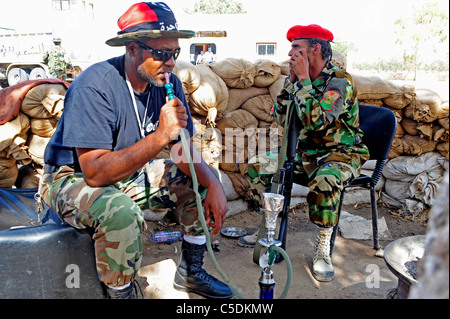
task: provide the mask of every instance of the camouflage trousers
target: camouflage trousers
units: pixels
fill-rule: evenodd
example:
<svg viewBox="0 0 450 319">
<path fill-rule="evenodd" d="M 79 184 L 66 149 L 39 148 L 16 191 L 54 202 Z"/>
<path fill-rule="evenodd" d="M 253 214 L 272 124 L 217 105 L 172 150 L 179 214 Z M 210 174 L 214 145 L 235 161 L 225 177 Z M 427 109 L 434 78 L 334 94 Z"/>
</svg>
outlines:
<svg viewBox="0 0 450 319">
<path fill-rule="evenodd" d="M 195 236 L 204 233 L 198 218 L 195 193 L 192 188 L 192 180 L 179 170 L 173 162 L 167 159 L 158 159 L 150 162 L 140 170 L 128 178 L 111 186 L 101 187 L 91 187 L 87 185 L 81 173 L 76 173 L 71 167 L 63 166 L 58 168 L 46 165 L 40 188 L 42 198 L 50 208 L 59 214 L 65 222 L 78 229 L 93 229 L 94 233 L 93 237 L 95 249 L 97 271 L 102 282 L 109 286 L 123 286 L 133 279 L 140 267 L 142 256 L 142 233 L 146 226 L 143 216 L 142 209 L 173 209 L 180 222 L 184 233 Z M 203 200 L 207 190 L 199 189 Z"/>
<path fill-rule="evenodd" d="M 294 183 L 309 187 L 309 192 L 307 196 L 307 200 L 310 220 L 315 224 L 321 227 L 333 227 L 336 225 L 341 193 L 346 185 L 347 185 L 355 178 L 354 174 L 355 168 L 345 163 L 334 161 L 327 162 L 322 165 L 310 176 L 306 174 L 301 163 L 296 161 L 294 168 Z M 264 155 L 249 161 L 248 172 L 248 177 L 250 184 L 255 205 L 261 207 L 261 192 L 270 192 L 272 183 L 272 175 L 266 166 L 272 165 L 277 159 L 278 154 L 268 153 Z"/>
</svg>

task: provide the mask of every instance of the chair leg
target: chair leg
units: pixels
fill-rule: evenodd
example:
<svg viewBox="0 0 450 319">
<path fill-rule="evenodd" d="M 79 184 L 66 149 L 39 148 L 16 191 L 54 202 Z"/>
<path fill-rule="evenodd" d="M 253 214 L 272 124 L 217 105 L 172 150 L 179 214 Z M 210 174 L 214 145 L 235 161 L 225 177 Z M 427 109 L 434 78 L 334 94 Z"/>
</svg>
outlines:
<svg viewBox="0 0 450 319">
<path fill-rule="evenodd" d="M 372 221 L 373 233 L 374 249 L 377 250 L 379 249 L 379 245 L 378 226 L 378 215 L 377 206 L 376 195 L 374 186 L 371 186 L 370 190 L 371 198 Z"/>
</svg>

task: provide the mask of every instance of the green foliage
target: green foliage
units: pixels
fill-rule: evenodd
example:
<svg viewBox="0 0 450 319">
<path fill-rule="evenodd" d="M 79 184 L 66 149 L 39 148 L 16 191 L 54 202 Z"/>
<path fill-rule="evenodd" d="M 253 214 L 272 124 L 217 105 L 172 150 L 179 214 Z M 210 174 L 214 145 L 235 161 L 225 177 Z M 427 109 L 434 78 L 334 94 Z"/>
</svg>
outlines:
<svg viewBox="0 0 450 319">
<path fill-rule="evenodd" d="M 448 57 L 448 31 L 449 25 L 447 13 L 439 7 L 438 3 L 425 3 L 419 8 L 414 8 L 414 13 L 410 16 L 401 17 L 395 21 L 395 33 L 397 37 L 396 44 L 402 48 L 403 52 L 403 66 L 404 70 L 410 71 L 416 74 L 419 66 L 422 62 L 422 57 L 425 52 L 435 52 L 446 50 Z"/>
<path fill-rule="evenodd" d="M 243 7 L 243 4 L 234 0 L 200 0 L 194 4 L 194 10 L 184 9 L 185 12 L 191 14 L 195 13 L 212 14 L 239 14 L 246 13 L 246 11 Z"/>
<path fill-rule="evenodd" d="M 342 53 L 347 57 L 349 51 L 350 52 L 357 52 L 358 50 L 354 43 L 350 42 L 343 42 L 338 40 L 331 42 L 332 49 L 336 50 Z"/>
</svg>

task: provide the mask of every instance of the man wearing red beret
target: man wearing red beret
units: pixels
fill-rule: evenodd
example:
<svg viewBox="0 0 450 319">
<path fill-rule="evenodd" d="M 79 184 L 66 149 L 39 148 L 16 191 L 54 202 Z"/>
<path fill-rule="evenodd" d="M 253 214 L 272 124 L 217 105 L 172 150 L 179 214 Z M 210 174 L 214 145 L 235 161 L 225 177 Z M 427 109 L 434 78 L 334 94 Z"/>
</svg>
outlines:
<svg viewBox="0 0 450 319">
<path fill-rule="evenodd" d="M 273 109 L 273 113 L 277 123 L 283 125 L 289 108 L 299 117 L 299 131 L 294 182 L 309 186 L 307 198 L 310 219 L 317 227 L 318 233 L 314 251 L 312 272 L 317 281 L 331 281 L 335 275 L 330 254 L 330 241 L 333 228 L 336 224 L 341 192 L 345 186 L 360 174 L 360 167 L 369 157 L 368 149 L 362 142 L 363 133 L 359 128 L 359 109 L 356 91 L 351 75 L 331 64 L 332 52 L 330 43 L 333 39 L 333 34 L 328 30 L 315 24 L 306 26 L 297 25 L 289 29 L 287 37 L 291 44 L 289 67 L 289 75 L 286 79 L 284 87 L 278 96 Z M 267 184 L 269 179 L 254 175 L 251 181 L 252 187 L 264 185 L 268 190 L 272 186 Z M 240 240 L 251 242 L 251 235 Z"/>
</svg>

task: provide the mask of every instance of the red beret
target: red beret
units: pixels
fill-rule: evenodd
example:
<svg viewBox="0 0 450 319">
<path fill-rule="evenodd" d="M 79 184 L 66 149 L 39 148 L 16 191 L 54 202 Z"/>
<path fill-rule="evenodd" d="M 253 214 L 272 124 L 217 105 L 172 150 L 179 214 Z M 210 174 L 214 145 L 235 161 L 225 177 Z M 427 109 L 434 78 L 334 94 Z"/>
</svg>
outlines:
<svg viewBox="0 0 450 319">
<path fill-rule="evenodd" d="M 332 32 L 320 26 L 315 24 L 310 25 L 306 26 L 297 25 L 290 28 L 287 33 L 287 38 L 291 43 L 293 39 L 300 38 L 317 38 L 322 39 L 328 41 L 332 41 L 334 38 Z"/>
</svg>

